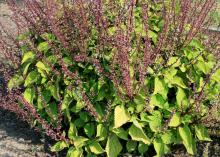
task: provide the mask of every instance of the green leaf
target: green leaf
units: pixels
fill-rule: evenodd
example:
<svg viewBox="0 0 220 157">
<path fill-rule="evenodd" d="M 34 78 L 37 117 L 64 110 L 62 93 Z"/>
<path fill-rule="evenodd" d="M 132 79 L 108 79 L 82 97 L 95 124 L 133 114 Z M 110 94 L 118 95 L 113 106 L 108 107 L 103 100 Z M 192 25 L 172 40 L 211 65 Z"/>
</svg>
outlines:
<svg viewBox="0 0 220 157">
<path fill-rule="evenodd" d="M 213 62 L 198 61 L 197 60 L 196 67 L 205 74 L 208 74 L 211 70 L 211 69 L 213 66 Z"/>
<path fill-rule="evenodd" d="M 106 139 L 107 135 L 107 130 L 103 124 L 98 124 L 97 127 L 97 132 L 96 137 L 99 137 L 100 142 L 101 141 L 105 139 Z"/>
<path fill-rule="evenodd" d="M 136 112 L 138 113 L 142 112 L 146 104 L 145 100 L 141 95 L 137 95 L 134 99 L 134 101 L 136 105 Z"/>
<path fill-rule="evenodd" d="M 150 140 L 144 132 L 140 124 L 136 121 L 134 121 L 132 125 L 129 129 L 129 135 L 131 136 L 132 140 L 139 141 L 141 141 L 146 144 L 150 144 L 151 142 Z"/>
<path fill-rule="evenodd" d="M 32 63 L 25 63 L 22 65 L 23 75 L 24 76 L 26 76 L 28 72 L 29 68 L 31 64 Z"/>
<path fill-rule="evenodd" d="M 197 39 L 193 39 L 189 44 L 189 46 L 193 47 L 197 49 L 203 49 L 203 46 L 201 42 Z"/>
<path fill-rule="evenodd" d="M 175 138 L 174 134 L 170 131 L 168 131 L 164 133 L 161 137 L 163 141 L 163 143 L 168 144 L 170 144 L 174 142 Z"/>
<path fill-rule="evenodd" d="M 83 149 L 79 148 L 81 149 L 77 149 L 73 147 L 70 147 L 67 153 L 67 156 L 65 157 L 83 157 Z"/>
<path fill-rule="evenodd" d="M 150 121 L 149 125 L 151 130 L 154 132 L 159 132 L 161 129 L 161 121 L 159 119 L 155 119 L 155 121 Z"/>
<path fill-rule="evenodd" d="M 154 93 L 152 94 L 158 94 L 162 95 L 164 99 L 167 99 L 168 88 L 164 80 L 163 79 L 159 79 L 158 77 L 155 78 L 154 89 Z"/>
<path fill-rule="evenodd" d="M 58 110 L 57 103 L 53 102 L 51 102 L 50 104 L 49 102 L 48 109 L 51 111 L 47 113 L 49 114 L 47 115 L 51 115 L 49 116 L 55 120 L 57 120 L 58 116 Z"/>
<path fill-rule="evenodd" d="M 40 51 L 47 52 L 49 49 L 50 48 L 48 43 L 46 42 L 42 42 L 38 45 L 37 49 Z"/>
<path fill-rule="evenodd" d="M 147 117 L 148 119 L 149 124 L 150 128 L 153 132 L 159 132 L 160 131 L 162 126 L 161 127 L 162 117 L 160 112 L 158 112 L 154 111 L 153 114 L 153 115 Z"/>
<path fill-rule="evenodd" d="M 67 143 L 63 141 L 60 141 L 58 142 L 54 145 L 51 147 L 51 151 L 53 152 L 57 152 L 62 150 L 67 147 L 68 147 L 68 144 Z"/>
<path fill-rule="evenodd" d="M 118 157 L 118 156 L 122 150 L 122 146 L 118 138 L 115 134 L 110 134 L 107 141 L 106 147 L 105 149 L 108 157 Z"/>
<path fill-rule="evenodd" d="M 35 96 L 35 92 L 34 88 L 27 88 L 24 93 L 24 95 L 23 93 L 24 98 L 28 103 L 33 104 L 33 101 Z"/>
<path fill-rule="evenodd" d="M 212 75 L 211 79 L 212 79 L 220 84 L 220 69 L 219 69 Z"/>
<path fill-rule="evenodd" d="M 88 122 L 90 119 L 89 114 L 85 111 L 83 111 L 79 113 L 80 118 L 85 122 Z"/>
<path fill-rule="evenodd" d="M 158 37 L 157 33 L 154 32 L 150 30 L 148 31 L 148 35 L 151 39 L 152 37 L 153 42 L 156 43 L 157 41 L 157 35 Z M 143 33 L 143 28 L 142 31 Z"/>
<path fill-rule="evenodd" d="M 32 34 L 28 31 L 23 33 L 22 33 L 17 36 L 16 39 L 16 40 L 21 41 L 26 39 Z"/>
<path fill-rule="evenodd" d="M 177 71 L 176 69 L 172 67 L 167 69 L 165 70 L 167 71 L 164 71 L 165 82 L 172 82 L 172 81 L 174 77 L 177 73 L 178 69 Z M 167 80 L 169 81 L 166 81 Z"/>
<path fill-rule="evenodd" d="M 49 86 L 49 90 L 50 90 L 53 97 L 58 101 L 60 100 L 59 89 L 59 85 L 57 81 L 56 81 L 55 85 L 53 85 Z"/>
<path fill-rule="evenodd" d="M 78 100 L 75 106 L 73 106 L 73 108 L 71 110 L 72 112 L 77 113 L 80 111 L 82 110 L 80 109 L 82 109 L 84 105 L 82 101 Z"/>
<path fill-rule="evenodd" d="M 92 142 L 89 146 L 91 152 L 95 154 L 100 154 L 104 153 L 104 150 L 98 142 L 94 141 L 95 142 Z"/>
<path fill-rule="evenodd" d="M 172 127 L 176 127 L 180 125 L 181 123 L 181 119 L 180 114 L 181 113 L 178 112 L 174 113 L 174 114 L 171 119 L 169 123 L 169 126 Z"/>
<path fill-rule="evenodd" d="M 75 138 L 78 134 L 78 132 L 76 126 L 75 127 L 74 123 L 71 122 L 70 125 L 70 127 L 68 131 L 68 135 L 69 139 L 74 139 L 74 136 Z"/>
<path fill-rule="evenodd" d="M 177 76 L 174 76 L 173 80 L 170 82 L 173 84 L 179 85 L 178 86 L 183 88 L 187 88 L 183 81 L 183 79 Z"/>
<path fill-rule="evenodd" d="M 178 88 L 176 97 L 177 103 L 177 104 L 180 110 L 181 109 L 186 110 L 189 106 L 189 101 L 185 93 L 185 92 L 182 88 Z"/>
<path fill-rule="evenodd" d="M 185 116 L 181 118 L 182 123 L 184 124 L 188 124 L 192 122 L 193 118 L 193 116 L 188 114 L 189 115 L 185 115 Z"/>
<path fill-rule="evenodd" d="M 30 61 L 28 62 L 32 62 L 36 55 L 31 51 L 27 51 L 29 52 L 24 53 L 21 63 L 22 64 L 25 62 Z"/>
<path fill-rule="evenodd" d="M 50 68 L 42 62 L 40 61 L 39 60 L 36 64 L 36 66 L 38 69 L 45 70 L 48 74 L 50 72 Z"/>
<path fill-rule="evenodd" d="M 179 57 L 170 57 L 170 58 L 167 64 L 169 66 L 175 67 L 179 67 L 181 64 Z"/>
<path fill-rule="evenodd" d="M 138 149 L 139 153 L 144 154 L 146 151 L 147 153 L 148 147 L 148 145 L 142 142 L 139 142 Z"/>
<path fill-rule="evenodd" d="M 76 127 L 80 128 L 84 126 L 85 124 L 85 122 L 81 119 L 79 118 L 75 120 L 74 123 Z"/>
<path fill-rule="evenodd" d="M 26 87 L 38 81 L 39 77 L 39 73 L 37 71 L 33 71 L 31 72 L 30 72 L 25 80 L 24 86 Z"/>
<path fill-rule="evenodd" d="M 126 148 L 129 153 L 135 151 L 137 146 L 137 142 L 135 141 L 128 141 L 126 144 Z"/>
<path fill-rule="evenodd" d="M 195 142 L 192 136 L 190 129 L 186 124 L 184 127 L 179 127 L 179 130 L 178 128 L 180 136 L 183 141 L 183 143 L 188 153 L 194 155 L 196 152 L 196 147 Z"/>
<path fill-rule="evenodd" d="M 84 131 L 86 135 L 90 138 L 95 134 L 95 125 L 92 123 L 87 123 L 84 127 Z"/>
<path fill-rule="evenodd" d="M 113 132 L 120 138 L 126 140 L 128 140 L 128 132 L 126 131 L 122 128 L 115 128 L 111 131 Z"/>
<path fill-rule="evenodd" d="M 124 107 L 124 105 L 119 105 L 115 107 L 114 116 L 114 127 L 117 128 L 128 122 L 130 120 L 130 116 L 128 112 Z"/>
<path fill-rule="evenodd" d="M 180 66 L 180 70 L 184 73 L 186 72 L 187 68 L 186 64 L 184 63 Z"/>
<path fill-rule="evenodd" d="M 208 131 L 205 127 L 204 125 L 200 124 L 199 124 L 195 126 L 195 130 L 196 136 L 197 136 L 199 140 L 204 141 L 212 141 L 210 137 L 209 136 Z"/>
<path fill-rule="evenodd" d="M 77 136 L 75 137 L 74 137 L 73 141 L 74 145 L 77 149 L 82 147 L 86 145 L 86 141 L 90 140 L 89 139 L 82 136 Z"/>
<path fill-rule="evenodd" d="M 23 77 L 19 75 L 15 75 L 9 80 L 8 85 L 9 90 L 13 90 L 12 89 L 17 87 L 21 85 L 24 81 Z"/>
<path fill-rule="evenodd" d="M 53 41 L 57 40 L 56 39 L 56 36 L 52 34 L 48 33 L 45 33 L 41 35 L 42 38 L 46 40 Z"/>
<path fill-rule="evenodd" d="M 164 155 L 164 146 L 165 146 L 162 140 L 160 139 L 162 138 L 155 138 L 153 142 L 154 147 L 157 154 L 158 157 L 159 155 L 159 157 Z"/>
<path fill-rule="evenodd" d="M 156 95 L 152 95 L 150 102 L 150 105 L 154 107 L 154 106 L 158 106 L 158 107 L 163 109 L 164 107 L 164 105 L 166 102 L 160 94 L 154 94 Z"/>
</svg>

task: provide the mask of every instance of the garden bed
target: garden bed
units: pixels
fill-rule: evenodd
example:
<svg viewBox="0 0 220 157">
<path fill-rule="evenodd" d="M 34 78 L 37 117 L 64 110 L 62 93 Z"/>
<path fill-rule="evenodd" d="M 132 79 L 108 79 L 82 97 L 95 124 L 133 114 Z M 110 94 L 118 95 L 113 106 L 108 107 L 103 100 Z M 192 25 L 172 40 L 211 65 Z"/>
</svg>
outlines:
<svg viewBox="0 0 220 157">
<path fill-rule="evenodd" d="M 9 112 L 4 110 L 0 110 L 0 120 L 1 118 L 0 125 L 0 156 L 3 157 L 20 157 L 18 156 L 27 157 L 37 156 L 41 157 L 52 156 L 46 152 L 48 148 L 47 140 L 31 128 L 28 124 L 18 120 L 14 113 Z M 213 142 L 207 142 L 197 144 L 198 149 L 198 153 L 196 156 L 201 157 L 199 156 L 210 157 L 215 157 L 220 156 L 220 138 L 218 134 L 212 136 Z M 6 22 L 11 28 L 8 29 L 13 29 L 13 25 L 9 24 L 10 23 L 9 16 L 10 13 L 7 8 L 5 4 L 0 3 L 0 20 Z M 179 145 L 175 145 L 172 154 L 168 155 L 168 157 L 189 156 L 186 152 L 184 147 Z M 217 132 L 219 132 L 219 128 L 216 128 Z"/>
</svg>

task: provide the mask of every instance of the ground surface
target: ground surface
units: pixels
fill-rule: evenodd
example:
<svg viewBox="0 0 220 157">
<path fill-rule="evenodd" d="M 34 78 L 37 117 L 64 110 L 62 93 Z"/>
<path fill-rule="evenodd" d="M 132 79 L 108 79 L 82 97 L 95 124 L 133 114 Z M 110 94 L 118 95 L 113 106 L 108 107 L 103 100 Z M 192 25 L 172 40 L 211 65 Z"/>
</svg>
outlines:
<svg viewBox="0 0 220 157">
<path fill-rule="evenodd" d="M 0 157 L 43 157 L 50 156 L 45 152 L 44 143 L 44 138 L 43 138 L 26 124 L 20 120 L 18 120 L 14 113 L 10 113 L 6 111 L 0 109 Z M 2 0 L 0 0 L 0 22 L 2 22 L 7 28 L 11 30 L 16 30 L 14 29 L 14 25 L 10 22 L 9 17 L 10 13 L 8 9 Z M 0 61 L 2 61 L 1 58 Z"/>
<path fill-rule="evenodd" d="M 46 157 L 47 155 L 44 151 L 44 139 L 32 129 L 25 123 L 17 119 L 14 113 L 10 113 L 6 111 L 0 109 L 0 157 L 35 157 L 33 156 L 40 157 Z"/>
</svg>

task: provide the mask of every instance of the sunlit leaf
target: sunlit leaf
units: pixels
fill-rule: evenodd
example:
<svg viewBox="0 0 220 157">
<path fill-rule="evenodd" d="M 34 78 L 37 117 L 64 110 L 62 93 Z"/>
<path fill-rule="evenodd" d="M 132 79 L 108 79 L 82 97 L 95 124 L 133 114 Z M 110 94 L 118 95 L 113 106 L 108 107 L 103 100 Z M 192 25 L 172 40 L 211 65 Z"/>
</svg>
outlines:
<svg viewBox="0 0 220 157">
<path fill-rule="evenodd" d="M 130 116 L 128 112 L 125 108 L 124 105 L 120 105 L 115 107 L 114 116 L 114 127 L 117 128 L 128 122 L 130 120 Z"/>
</svg>

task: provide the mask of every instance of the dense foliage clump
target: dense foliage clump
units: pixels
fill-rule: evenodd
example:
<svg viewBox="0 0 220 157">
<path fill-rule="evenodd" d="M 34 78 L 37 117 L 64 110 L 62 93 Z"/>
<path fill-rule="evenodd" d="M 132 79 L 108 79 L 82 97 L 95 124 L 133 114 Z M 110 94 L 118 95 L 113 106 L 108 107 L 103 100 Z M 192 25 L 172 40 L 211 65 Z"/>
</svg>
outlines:
<svg viewBox="0 0 220 157">
<path fill-rule="evenodd" d="M 218 103 L 220 88 L 219 36 L 212 35 L 207 31 L 212 19 L 209 13 L 215 6 L 215 0 L 198 1 L 184 0 L 153 1 L 143 0 L 96 0 L 86 1 L 82 0 L 66 1 L 51 0 L 41 1 L 25 1 L 20 9 L 14 2 L 10 0 L 8 4 L 13 14 L 12 18 L 19 30 L 17 37 L 12 36 L 4 28 L 0 45 L 8 62 L 3 64 L 4 72 L 8 86 L 1 98 L 5 102 L 2 106 L 18 113 L 36 127 L 43 130 L 58 142 L 52 147 L 52 151 L 60 151 L 67 148 L 67 156 L 71 157 L 84 156 L 105 156 L 114 157 L 125 154 L 144 155 L 149 154 L 159 156 L 170 153 L 172 146 L 176 144 L 183 144 L 189 154 L 196 154 L 196 141 L 211 141 L 207 130 L 203 123 L 210 108 Z M 3 33 L 13 41 L 13 49 L 3 37 Z"/>
</svg>

